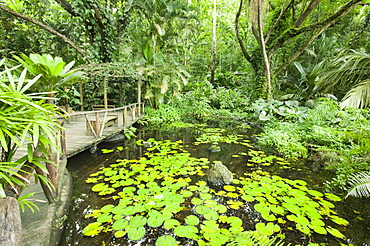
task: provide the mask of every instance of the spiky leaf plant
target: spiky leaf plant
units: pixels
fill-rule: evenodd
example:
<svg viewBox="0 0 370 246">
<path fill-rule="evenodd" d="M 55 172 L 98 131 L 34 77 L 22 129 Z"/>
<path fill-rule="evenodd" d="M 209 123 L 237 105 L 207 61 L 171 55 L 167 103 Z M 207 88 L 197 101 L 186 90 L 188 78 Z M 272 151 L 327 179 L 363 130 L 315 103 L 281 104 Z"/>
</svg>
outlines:
<svg viewBox="0 0 370 246">
<path fill-rule="evenodd" d="M 349 196 L 362 197 L 370 197 L 370 173 L 366 172 L 361 172 L 359 173 L 353 174 L 352 177 L 349 182 L 351 186 L 351 187 L 348 191 L 346 198 Z"/>
</svg>

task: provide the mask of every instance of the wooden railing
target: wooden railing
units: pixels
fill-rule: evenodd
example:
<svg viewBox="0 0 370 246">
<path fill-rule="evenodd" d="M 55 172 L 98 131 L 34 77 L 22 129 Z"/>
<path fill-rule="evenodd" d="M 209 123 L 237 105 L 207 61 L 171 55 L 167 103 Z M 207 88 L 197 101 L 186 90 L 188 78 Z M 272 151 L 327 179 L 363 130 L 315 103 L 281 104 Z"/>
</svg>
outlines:
<svg viewBox="0 0 370 246">
<path fill-rule="evenodd" d="M 132 111 L 131 118 L 132 121 L 136 120 L 137 115 L 140 115 L 144 113 L 144 103 L 134 103 L 129 105 L 117 108 L 111 108 L 93 111 L 77 112 L 58 117 L 63 129 L 59 131 L 57 138 L 58 140 L 58 147 L 61 151 L 56 151 L 55 155 L 55 161 L 56 165 L 51 164 L 47 166 L 49 173 L 49 177 L 52 183 L 56 189 L 55 191 L 48 191 L 48 192 L 44 190 L 45 194 L 50 202 L 54 202 L 57 196 L 58 190 L 60 189 L 59 176 L 64 174 L 65 166 L 59 164 L 62 159 L 64 162 L 67 158 L 67 152 L 66 137 L 65 126 L 67 121 L 71 122 L 75 117 L 80 116 L 84 116 L 86 120 L 87 128 L 90 127 L 92 131 L 95 138 L 101 137 L 105 128 L 105 122 L 108 118 L 108 113 L 113 112 L 122 111 L 122 123 L 121 127 L 125 127 L 128 126 L 129 120 L 129 111 Z M 87 116 L 92 115 L 91 119 Z M 102 117 L 102 113 L 104 116 Z"/>
</svg>

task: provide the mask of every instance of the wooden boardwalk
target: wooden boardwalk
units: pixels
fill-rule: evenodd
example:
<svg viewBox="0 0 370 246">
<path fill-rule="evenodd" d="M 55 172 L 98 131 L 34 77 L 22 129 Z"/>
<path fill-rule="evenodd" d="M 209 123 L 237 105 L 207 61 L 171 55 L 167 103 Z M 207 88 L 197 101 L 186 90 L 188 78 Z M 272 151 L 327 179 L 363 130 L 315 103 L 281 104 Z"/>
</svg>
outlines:
<svg viewBox="0 0 370 246">
<path fill-rule="evenodd" d="M 65 136 L 65 142 L 64 157 L 69 158 L 106 140 L 113 137 L 121 132 L 125 129 L 131 126 L 139 120 L 143 114 L 142 109 L 135 104 L 133 104 L 121 108 L 96 111 L 76 112 L 70 115 L 69 120 L 64 120 Z M 108 126 L 102 126 L 105 124 L 100 124 L 101 134 L 96 134 L 96 136 L 90 131 L 88 131 L 89 126 L 88 125 L 87 119 L 92 120 L 94 124 L 97 114 L 101 122 L 103 121 L 107 114 L 112 118 L 116 117 L 116 124 Z M 14 158 L 17 159 L 26 154 L 26 149 L 18 149 Z"/>
<path fill-rule="evenodd" d="M 118 126 L 110 126 L 104 128 L 101 136 L 96 137 L 93 135 L 88 135 L 86 119 L 84 115 L 80 115 L 72 117 L 72 120 L 65 123 L 64 128 L 65 126 L 66 150 L 67 158 L 68 158 L 77 154 L 96 145 L 105 140 L 115 136 L 121 132 L 126 128 L 130 127 L 140 119 L 141 115 L 135 114 L 134 118 L 131 110 L 126 112 L 128 118 L 126 124 L 124 122 L 123 115 L 123 110 L 109 113 L 109 115 L 116 115 L 118 118 Z M 99 117 L 104 119 L 104 113 L 101 113 Z"/>
</svg>

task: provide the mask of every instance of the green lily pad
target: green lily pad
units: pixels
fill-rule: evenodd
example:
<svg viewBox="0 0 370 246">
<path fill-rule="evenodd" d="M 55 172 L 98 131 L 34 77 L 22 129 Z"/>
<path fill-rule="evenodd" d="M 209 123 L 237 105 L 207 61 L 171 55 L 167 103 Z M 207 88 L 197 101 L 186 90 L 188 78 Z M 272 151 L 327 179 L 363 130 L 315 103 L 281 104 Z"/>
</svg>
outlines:
<svg viewBox="0 0 370 246">
<path fill-rule="evenodd" d="M 100 225 L 102 225 L 102 223 L 98 222 L 94 222 L 90 224 L 85 227 L 82 232 L 84 234 L 82 235 L 89 236 L 94 236 L 99 234 L 104 227 Z"/>
<path fill-rule="evenodd" d="M 197 216 L 193 215 L 190 215 L 185 218 L 185 223 L 188 225 L 192 225 L 192 226 L 200 224 L 199 223 L 199 218 Z"/>
<path fill-rule="evenodd" d="M 197 197 L 193 198 L 192 197 L 191 203 L 194 205 L 199 205 L 203 204 L 203 200 L 199 198 L 195 198 Z"/>
<path fill-rule="evenodd" d="M 145 236 L 146 230 L 143 226 L 139 226 L 141 227 L 130 227 L 128 230 L 128 238 L 131 240 L 135 241 L 139 240 Z"/>
<path fill-rule="evenodd" d="M 214 207 L 215 211 L 216 211 L 222 214 L 222 213 L 226 213 L 227 211 L 227 207 L 221 204 L 219 204 Z"/>
<path fill-rule="evenodd" d="M 212 210 L 206 206 L 202 205 L 197 205 L 195 209 L 198 214 L 204 215 L 210 212 Z"/>
<path fill-rule="evenodd" d="M 148 216 L 147 222 L 148 226 L 153 227 L 157 227 L 161 226 L 166 218 L 165 217 L 163 214 L 155 210 L 150 210 L 148 214 L 149 218 Z"/>
<path fill-rule="evenodd" d="M 179 226 L 174 229 L 175 236 L 176 235 L 180 237 L 184 237 L 193 239 L 197 239 L 198 238 L 197 233 L 198 233 L 198 229 L 194 226 Z"/>
<path fill-rule="evenodd" d="M 172 228 L 176 228 L 174 227 L 180 226 L 180 222 L 178 220 L 174 219 L 169 219 L 165 221 L 164 223 L 164 227 L 167 231 L 168 230 Z"/>
<path fill-rule="evenodd" d="M 108 213 L 102 213 L 104 214 L 100 214 L 97 218 L 97 222 L 103 223 L 107 222 L 111 222 L 112 220 L 112 214 Z"/>
<path fill-rule="evenodd" d="M 266 224 L 264 223 L 257 223 L 256 225 L 256 229 L 259 233 L 263 235 L 270 236 L 276 232 L 278 232 L 280 229 L 279 225 L 275 224 L 271 222 L 270 222 Z"/>
<path fill-rule="evenodd" d="M 123 218 L 120 219 L 115 221 L 112 225 L 112 229 L 117 231 L 120 230 L 125 229 L 129 224 L 128 220 L 127 220 Z"/>
<path fill-rule="evenodd" d="M 125 231 L 117 231 L 114 233 L 114 237 L 119 238 L 120 238 L 126 235 L 128 233 Z"/>
<path fill-rule="evenodd" d="M 130 221 L 130 227 L 132 228 L 136 228 L 144 226 L 147 222 L 147 218 L 143 217 L 145 216 L 138 215 L 136 216 L 134 216 Z"/>
<path fill-rule="evenodd" d="M 167 235 L 163 235 L 165 236 L 160 236 L 157 240 L 155 244 L 155 246 L 176 246 L 177 244 L 176 239 L 171 236 Z"/>
<path fill-rule="evenodd" d="M 215 210 L 210 210 L 208 213 L 204 214 L 204 218 L 208 220 L 216 220 L 220 217 L 219 216 L 218 212 L 214 211 Z"/>
</svg>

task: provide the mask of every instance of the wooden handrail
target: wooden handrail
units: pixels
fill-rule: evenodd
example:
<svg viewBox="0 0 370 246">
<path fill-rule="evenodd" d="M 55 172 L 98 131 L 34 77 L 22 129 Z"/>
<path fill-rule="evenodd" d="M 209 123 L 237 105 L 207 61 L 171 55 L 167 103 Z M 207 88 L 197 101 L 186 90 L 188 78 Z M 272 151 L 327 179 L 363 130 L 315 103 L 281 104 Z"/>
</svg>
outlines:
<svg viewBox="0 0 370 246">
<path fill-rule="evenodd" d="M 100 113 L 111 112 L 123 110 L 126 108 L 130 108 L 135 106 L 139 104 L 140 103 L 135 103 L 128 105 L 117 108 L 109 109 L 104 109 L 100 110 L 90 111 L 77 112 L 69 114 L 66 114 L 62 116 L 57 116 L 57 118 L 62 119 L 60 118 L 68 117 L 68 118 L 70 117 L 83 115 L 95 113 Z M 142 110 L 144 107 L 144 103 L 141 103 L 140 102 Z"/>
</svg>

